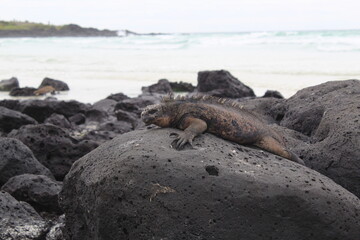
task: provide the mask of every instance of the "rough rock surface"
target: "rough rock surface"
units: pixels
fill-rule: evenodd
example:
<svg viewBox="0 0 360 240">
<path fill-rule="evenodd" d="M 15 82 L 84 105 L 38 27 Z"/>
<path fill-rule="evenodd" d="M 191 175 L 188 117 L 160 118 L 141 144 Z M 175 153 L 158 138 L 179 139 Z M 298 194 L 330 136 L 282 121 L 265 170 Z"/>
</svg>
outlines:
<svg viewBox="0 0 360 240">
<path fill-rule="evenodd" d="M 142 87 L 142 92 L 146 94 L 147 93 L 154 94 L 152 93 L 163 94 L 168 94 L 173 92 L 173 91 L 169 82 L 167 79 L 161 79 L 155 84 L 151 85 L 147 87 Z"/>
<path fill-rule="evenodd" d="M 65 116 L 60 114 L 53 113 L 50 117 L 45 120 L 44 123 L 50 124 L 63 128 L 71 128 L 72 126 L 71 124 Z"/>
<path fill-rule="evenodd" d="M 9 95 L 12 96 L 35 96 L 34 91 L 38 90 L 37 89 L 32 87 L 22 87 L 24 88 L 16 87 L 18 88 L 14 88 L 10 91 Z"/>
<path fill-rule="evenodd" d="M 198 81 L 197 90 L 198 92 L 219 97 L 230 98 L 256 97 L 252 89 L 245 85 L 233 76 L 229 72 L 224 70 L 218 71 L 202 71 L 198 73 Z"/>
<path fill-rule="evenodd" d="M 0 91 L 10 91 L 14 88 L 19 88 L 19 83 L 17 78 L 13 77 L 12 78 L 3 80 L 0 81 Z"/>
<path fill-rule="evenodd" d="M 170 147 L 171 138 L 170 133 L 179 131 L 172 129 L 154 129 L 127 133 L 102 145 L 75 163 L 64 181 L 64 187 L 60 195 L 60 203 L 66 214 L 66 226 L 65 231 L 68 238 L 75 239 L 232 239 L 313 239 L 329 239 L 354 240 L 360 236 L 360 200 L 355 196 L 328 178 L 308 168 L 266 152 L 225 141 L 209 134 L 204 134 L 195 140 L 194 144 L 197 148 L 178 151 Z"/>
<path fill-rule="evenodd" d="M 285 102 L 275 106 L 272 108 L 281 110 L 284 112 L 279 111 L 279 117 L 283 116 L 280 124 L 285 127 L 295 130 L 310 137 L 310 143 L 306 146 L 299 146 L 295 147 L 295 151 L 303 158 L 310 167 L 329 177 L 359 197 L 360 197 L 360 116 L 360 80 L 349 80 L 347 81 L 341 81 L 329 82 L 319 85 L 301 90 L 296 94 Z"/>
<path fill-rule="evenodd" d="M 270 97 L 282 99 L 284 98 L 280 92 L 279 91 L 271 90 L 267 90 L 264 95 L 263 98 L 270 98 Z"/>
<path fill-rule="evenodd" d="M 56 91 L 68 91 L 69 89 L 68 85 L 64 82 L 62 81 L 49 78 L 45 77 L 47 78 L 44 78 L 39 87 L 38 87 L 39 89 L 46 86 L 50 86 L 54 87 Z"/>
<path fill-rule="evenodd" d="M 117 102 L 122 100 L 129 99 L 129 97 L 122 93 L 115 93 L 117 94 L 112 94 L 107 97 L 106 99 L 109 99 L 117 101 Z"/>
<path fill-rule="evenodd" d="M 63 230 L 65 226 L 65 215 L 61 215 L 58 219 L 56 223 L 56 224 L 53 225 L 50 230 L 46 236 L 46 240 L 64 240 L 65 238 L 63 234 Z"/>
<path fill-rule="evenodd" d="M 9 132 L 13 129 L 17 129 L 22 126 L 24 125 L 31 124 L 35 124 L 38 122 L 37 121 L 29 116 L 13 110 L 3 107 L 0 106 L 0 130 L 4 131 L 5 132 Z"/>
<path fill-rule="evenodd" d="M 14 130 L 7 136 L 19 139 L 32 150 L 37 159 L 48 168 L 54 175 L 57 180 L 62 180 L 69 170 L 74 161 L 75 161 L 98 146 L 99 145 L 91 141 L 79 141 L 71 137 L 68 132 L 54 125 L 41 124 L 37 125 L 26 125 L 17 130 Z"/>
<path fill-rule="evenodd" d="M 24 201 L 28 203 L 33 207 L 39 212 L 45 211 L 46 212 L 53 212 L 60 213 L 61 211 L 58 204 L 58 195 L 62 187 L 62 183 L 49 178 L 49 177 L 42 175 L 26 174 L 11 177 L 2 187 L 1 190 L 7 192 L 19 201 Z"/>
<path fill-rule="evenodd" d="M 172 89 L 172 91 L 177 92 L 192 92 L 196 89 L 195 88 L 191 83 L 188 83 L 180 81 L 181 82 L 170 82 L 170 85 Z"/>
<path fill-rule="evenodd" d="M 20 141 L 16 139 L 8 138 L 0 138 L 0 186 L 7 182 L 11 177 L 27 173 L 43 175 L 53 178 L 53 176 L 50 171 L 37 160 L 34 156 L 30 149 Z"/>
<path fill-rule="evenodd" d="M 120 101 L 115 105 L 115 113 L 117 110 L 121 110 L 137 114 L 139 117 L 142 110 L 142 108 L 144 108 L 149 105 L 158 103 L 160 102 L 160 98 L 153 96 L 139 96 L 141 97 L 127 99 Z"/>
<path fill-rule="evenodd" d="M 46 221 L 44 221 L 28 203 L 24 202 L 19 202 L 9 194 L 0 190 L 0 239 L 5 240 L 36 240 L 43 239 L 47 232 L 49 227 Z"/>
</svg>

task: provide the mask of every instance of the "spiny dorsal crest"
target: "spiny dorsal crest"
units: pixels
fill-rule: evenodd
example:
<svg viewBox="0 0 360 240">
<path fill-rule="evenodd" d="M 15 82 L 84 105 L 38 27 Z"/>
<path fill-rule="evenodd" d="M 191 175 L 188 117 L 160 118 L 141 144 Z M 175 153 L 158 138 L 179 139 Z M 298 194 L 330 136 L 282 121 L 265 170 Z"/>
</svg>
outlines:
<svg viewBox="0 0 360 240">
<path fill-rule="evenodd" d="M 163 97 L 161 102 L 167 104 L 165 103 L 178 102 L 191 102 L 195 101 L 212 104 L 222 105 L 224 106 L 243 110 L 244 106 L 233 100 L 225 98 L 221 98 L 209 95 L 195 95 L 190 97 L 184 96 L 179 95 L 175 97 L 174 94 L 170 94 Z"/>
</svg>

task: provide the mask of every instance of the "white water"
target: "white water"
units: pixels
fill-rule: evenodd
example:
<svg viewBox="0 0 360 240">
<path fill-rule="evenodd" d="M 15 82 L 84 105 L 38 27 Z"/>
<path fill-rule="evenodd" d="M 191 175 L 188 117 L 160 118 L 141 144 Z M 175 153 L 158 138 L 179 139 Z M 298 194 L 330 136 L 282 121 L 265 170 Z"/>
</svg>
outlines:
<svg viewBox="0 0 360 240">
<path fill-rule="evenodd" d="M 286 97 L 293 95 L 299 89 L 328 81 L 355 78 L 360 78 L 360 31 L 319 31 L 317 32 L 272 32 L 197 34 L 182 34 L 151 36 L 132 36 L 120 38 L 20 38 L 0 39 L 0 79 L 5 79 L 14 76 L 18 78 L 22 87 L 27 86 L 37 87 L 44 77 L 50 77 L 67 82 L 71 90 L 58 96 L 59 99 L 73 99 L 91 103 L 104 98 L 112 93 L 122 92 L 130 96 L 137 96 L 141 91 L 141 87 L 152 84 L 165 77 L 171 81 L 181 81 L 190 82 L 196 85 L 198 71 L 226 69 L 243 82 L 255 90 L 256 95 L 262 95 L 267 89 L 278 90 Z M 10 98 L 6 93 L 0 93 L 0 98 Z"/>
</svg>

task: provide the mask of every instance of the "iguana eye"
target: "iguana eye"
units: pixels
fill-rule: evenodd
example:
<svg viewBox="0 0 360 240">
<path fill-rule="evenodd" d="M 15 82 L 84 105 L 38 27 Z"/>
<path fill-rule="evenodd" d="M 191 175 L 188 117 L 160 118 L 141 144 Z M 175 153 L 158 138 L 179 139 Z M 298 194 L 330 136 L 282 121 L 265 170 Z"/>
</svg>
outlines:
<svg viewBox="0 0 360 240">
<path fill-rule="evenodd" d="M 153 109 L 148 112 L 149 114 L 153 114 L 157 112 L 157 110 L 155 109 Z"/>
</svg>

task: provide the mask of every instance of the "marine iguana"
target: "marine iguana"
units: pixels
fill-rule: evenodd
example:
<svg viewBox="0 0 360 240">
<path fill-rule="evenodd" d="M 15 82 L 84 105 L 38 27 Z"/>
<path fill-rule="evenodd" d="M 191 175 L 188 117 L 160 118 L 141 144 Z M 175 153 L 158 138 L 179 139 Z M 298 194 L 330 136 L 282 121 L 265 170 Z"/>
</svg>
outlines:
<svg viewBox="0 0 360 240">
<path fill-rule="evenodd" d="M 154 124 L 160 127 L 171 127 L 185 130 L 174 140 L 175 148 L 180 149 L 187 143 L 191 145 L 195 137 L 206 131 L 224 139 L 232 141 L 241 144 L 251 144 L 267 151 L 301 164 L 305 165 L 303 161 L 288 149 L 287 149 L 283 138 L 256 115 L 245 109 L 236 102 L 228 99 L 224 99 L 210 96 L 200 96 L 189 98 L 179 97 L 175 99 L 171 96 L 167 96 L 160 104 L 150 105 L 145 108 L 141 114 L 141 118 L 146 125 Z"/>
<path fill-rule="evenodd" d="M 35 95 L 38 96 L 40 95 L 44 95 L 48 93 L 55 94 L 56 89 L 54 87 L 50 86 L 43 86 L 45 87 L 40 88 L 35 91 L 34 92 Z"/>
</svg>

